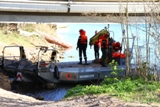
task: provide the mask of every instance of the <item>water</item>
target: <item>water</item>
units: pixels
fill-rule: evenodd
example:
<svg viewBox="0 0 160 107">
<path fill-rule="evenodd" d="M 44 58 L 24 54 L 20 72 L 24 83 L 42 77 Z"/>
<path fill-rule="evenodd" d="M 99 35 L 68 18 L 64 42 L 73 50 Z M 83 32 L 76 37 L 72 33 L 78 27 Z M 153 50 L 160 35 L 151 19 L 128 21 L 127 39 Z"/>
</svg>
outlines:
<svg viewBox="0 0 160 107">
<path fill-rule="evenodd" d="M 74 48 L 65 52 L 65 59 L 60 60 L 63 62 L 64 60 L 64 62 L 69 61 L 75 61 L 79 60 L 78 51 L 76 50 L 78 37 L 79 37 L 79 29 L 83 29 L 86 30 L 86 34 L 88 37 L 88 42 L 89 44 L 89 39 L 95 34 L 95 30 L 101 31 L 100 30 L 104 29 L 105 26 L 108 26 L 108 24 L 68 24 L 68 27 L 66 28 L 61 28 L 57 30 L 57 35 L 61 37 L 62 38 L 67 42 L 72 44 L 73 47 Z M 118 34 L 122 33 L 121 32 L 121 30 L 120 26 L 117 26 L 117 24 L 112 24 L 112 26 L 110 28 L 111 32 L 112 31 L 115 29 L 120 29 L 116 31 L 114 35 L 118 35 L 120 36 L 116 36 L 116 39 L 120 39 L 122 36 Z M 88 44 L 87 50 L 87 54 L 88 60 L 93 60 L 94 58 L 94 54 L 93 45 L 91 49 L 89 45 Z M 74 56 L 74 58 L 69 58 L 69 56 Z M 67 30 L 62 30 L 65 29 Z M 101 51 L 100 54 L 101 56 Z"/>
<path fill-rule="evenodd" d="M 86 30 L 86 34 L 88 37 L 88 42 L 89 44 L 89 39 L 94 35 L 95 31 L 96 30 L 100 31 L 100 30 L 104 29 L 105 25 L 107 28 L 108 24 L 108 23 L 104 24 L 68 24 L 68 27 L 66 28 L 58 28 L 57 33 L 58 36 L 62 38 L 65 42 L 72 44 L 73 48 L 73 49 L 66 51 L 64 55 L 65 58 L 60 61 L 62 62 L 73 61 L 77 61 L 79 60 L 78 51 L 76 49 L 77 44 L 77 40 L 79 36 L 79 29 L 83 29 Z M 144 47 L 145 41 L 145 32 L 142 30 L 145 30 L 144 25 L 144 24 L 135 25 L 133 24 L 131 25 L 130 25 L 128 29 L 129 29 L 128 32 L 129 37 L 136 36 L 136 40 L 134 44 L 135 45 L 137 45 L 137 38 L 138 40 L 138 45 L 142 46 L 143 45 Z M 124 27 L 120 24 L 113 23 L 115 24 L 110 24 L 109 29 L 109 31 L 113 31 L 111 33 L 111 35 L 115 40 L 116 41 L 122 42 L 122 31 L 126 29 L 125 25 Z M 87 54 L 88 60 L 94 60 L 94 54 L 93 45 L 91 49 L 89 45 L 88 44 L 87 50 Z M 132 42 L 134 41 L 130 40 L 130 49 L 132 45 Z M 69 58 L 69 56 L 74 56 L 74 58 Z M 138 27 L 142 29 L 138 30 L 137 29 Z M 101 50 L 100 52 L 100 57 L 101 55 Z M 124 49 L 124 45 L 122 48 Z M 115 33 L 112 33 L 113 32 Z M 144 52 L 143 53 L 144 55 Z"/>
<path fill-rule="evenodd" d="M 48 90 L 42 91 L 40 91 L 34 94 L 37 96 L 43 96 L 44 100 L 47 101 L 57 101 L 63 99 L 69 89 L 75 86 L 74 84 L 62 84 L 57 86 L 56 85 L 55 89 Z"/>
<path fill-rule="evenodd" d="M 57 35 L 67 42 L 73 45 L 73 49 L 66 51 L 64 55 L 65 57 L 66 58 L 61 60 L 62 62 L 73 61 L 78 61 L 79 59 L 78 55 L 78 51 L 76 49 L 77 44 L 77 40 L 79 36 L 79 29 L 83 29 L 87 31 L 86 32 L 89 40 L 94 34 L 95 30 L 101 31 L 105 26 L 108 26 L 108 24 L 68 24 L 68 27 L 63 29 L 61 28 L 57 30 Z M 40 92 L 37 93 L 37 97 L 39 95 L 44 97 L 44 100 L 49 101 L 57 101 L 64 98 L 65 95 L 68 90 L 74 86 L 70 85 L 61 85 L 63 86 L 59 86 L 52 90 L 48 90 Z M 136 36 L 135 46 L 136 45 L 144 46 L 145 42 L 146 44 L 145 37 L 146 35 L 144 31 L 143 33 L 142 29 L 145 30 L 145 28 L 141 26 L 144 26 L 145 25 L 133 25 L 129 26 L 129 37 L 133 36 L 132 35 Z M 110 31 L 114 31 L 114 36 L 112 33 L 111 36 L 117 41 L 121 42 L 122 40 L 122 30 L 126 28 L 121 28 L 121 24 L 110 24 L 110 28 L 109 29 Z M 91 50 L 89 46 L 88 45 L 87 52 L 88 60 L 92 60 L 94 59 L 94 55 L 93 46 Z M 142 48 L 141 51 L 142 56 L 145 56 L 145 52 L 146 53 L 144 48 Z M 153 54 L 153 50 L 151 50 L 152 51 L 150 55 L 151 57 L 152 55 L 151 60 L 153 60 L 153 62 L 155 62 Z M 142 28 L 141 29 L 141 30 L 137 30 L 136 28 L 137 26 Z M 130 48 L 132 45 L 132 40 L 130 40 Z M 151 38 L 151 42 L 154 42 L 154 40 L 155 39 Z M 69 56 L 74 56 L 74 58 L 69 58 Z M 133 52 L 133 56 L 135 57 L 134 50 Z M 151 44 L 152 48 L 153 49 L 153 47 Z M 137 41 L 138 38 L 138 43 Z M 100 54 L 101 56 L 101 51 Z M 123 46 L 122 48 L 124 48 Z"/>
</svg>

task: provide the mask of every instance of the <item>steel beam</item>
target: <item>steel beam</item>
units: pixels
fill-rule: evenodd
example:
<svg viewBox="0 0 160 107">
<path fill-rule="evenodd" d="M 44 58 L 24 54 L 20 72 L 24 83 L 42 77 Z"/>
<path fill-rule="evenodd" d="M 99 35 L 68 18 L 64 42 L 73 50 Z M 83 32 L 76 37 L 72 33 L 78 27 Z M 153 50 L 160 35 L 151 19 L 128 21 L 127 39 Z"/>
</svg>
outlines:
<svg viewBox="0 0 160 107">
<path fill-rule="evenodd" d="M 0 23 L 12 23 L 10 22 L 15 23 L 21 22 L 34 23 L 121 23 L 122 20 L 121 20 L 119 16 L 113 16 L 109 17 L 105 16 L 85 16 L 74 14 L 67 14 L 69 15 L 65 14 L 35 14 L 27 13 L 29 14 L 25 13 L 26 14 L 22 13 L 8 13 L 0 12 Z M 129 22 L 132 23 L 143 23 L 145 18 L 143 16 L 137 17 L 139 16 L 130 16 L 129 18 Z M 125 20 L 125 16 L 124 15 L 123 20 Z M 157 19 L 158 17 L 160 21 L 160 19 L 158 16 Z"/>
</svg>

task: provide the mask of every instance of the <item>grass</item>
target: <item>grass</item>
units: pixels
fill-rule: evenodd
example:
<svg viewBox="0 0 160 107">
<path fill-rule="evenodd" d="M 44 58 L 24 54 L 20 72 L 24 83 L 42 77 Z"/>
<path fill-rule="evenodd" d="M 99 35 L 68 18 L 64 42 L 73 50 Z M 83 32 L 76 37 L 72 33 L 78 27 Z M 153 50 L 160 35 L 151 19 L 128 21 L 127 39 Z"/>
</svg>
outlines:
<svg viewBox="0 0 160 107">
<path fill-rule="evenodd" d="M 32 48 L 36 46 L 43 45 L 48 45 L 48 43 L 44 40 L 43 36 L 34 35 L 30 36 L 26 37 L 28 36 L 24 36 L 18 33 L 18 31 L 6 32 L 6 28 L 2 28 L 0 31 L 0 41 L 3 42 L 8 45 L 21 45 L 25 47 L 26 48 Z M 50 26 L 46 24 L 47 25 L 43 24 L 44 25 L 40 24 L 26 24 L 24 28 L 21 28 L 26 31 L 31 32 L 38 30 L 45 32 L 47 32 L 51 34 L 51 32 L 55 31 L 54 30 L 54 29 L 50 27 Z"/>
<path fill-rule="evenodd" d="M 159 103 L 160 101 L 160 83 L 155 81 L 145 83 L 144 79 L 139 77 L 140 78 L 134 79 L 129 78 L 125 80 L 119 80 L 118 82 L 110 84 L 105 84 L 105 82 L 102 82 L 100 86 L 94 85 L 82 86 L 84 85 L 78 85 L 75 87 L 69 90 L 65 96 L 66 99 L 68 97 L 81 96 L 93 94 L 107 94 L 111 96 L 115 96 L 122 99 L 126 101 L 136 101 L 146 103 L 152 103 L 154 102 Z"/>
<path fill-rule="evenodd" d="M 88 85 L 86 86 L 82 85 L 78 85 L 75 87 L 69 90 L 65 96 L 65 98 L 77 96 L 81 96 L 93 94 L 106 94 L 120 98 L 126 101 L 131 101 L 129 102 L 136 101 L 146 103 L 160 103 L 160 82 L 158 81 L 153 81 L 153 79 L 149 79 L 146 81 L 143 76 L 138 75 L 133 78 L 134 77 L 125 76 L 124 78 L 120 78 L 117 76 L 118 72 L 121 72 L 121 69 L 115 69 L 117 65 L 118 64 L 113 61 L 109 65 L 113 68 L 112 74 L 111 72 L 112 77 L 105 77 L 103 81 L 101 82 L 99 86 L 97 85 Z"/>
<path fill-rule="evenodd" d="M 31 38 L 32 37 L 26 37 L 19 34 L 15 32 L 10 32 L 6 34 L 3 34 L 1 30 L 0 32 L 1 35 L 0 40 L 0 41 L 6 43 L 8 45 L 12 45 L 16 44 L 19 45 L 23 45 L 25 47 L 32 47 L 34 46 L 30 43 L 34 42 L 32 40 L 37 37 L 35 36 Z M 37 39 L 38 41 L 38 38 Z"/>
</svg>

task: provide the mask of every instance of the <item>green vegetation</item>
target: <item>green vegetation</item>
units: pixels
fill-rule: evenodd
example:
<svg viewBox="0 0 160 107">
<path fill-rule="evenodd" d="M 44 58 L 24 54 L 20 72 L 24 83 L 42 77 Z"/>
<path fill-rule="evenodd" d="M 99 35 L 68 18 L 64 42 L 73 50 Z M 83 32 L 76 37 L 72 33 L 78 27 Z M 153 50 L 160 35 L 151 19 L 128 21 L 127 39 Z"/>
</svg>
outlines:
<svg viewBox="0 0 160 107">
<path fill-rule="evenodd" d="M 117 65 L 118 65 L 114 60 L 108 65 L 110 65 L 113 71 L 111 74 L 111 77 L 105 77 L 105 79 L 101 82 L 99 86 L 97 85 L 90 85 L 88 86 L 78 85 L 75 87 L 69 90 L 66 95 L 65 98 L 69 97 L 80 96 L 91 94 L 100 94 L 104 93 L 109 95 L 111 96 L 115 96 L 122 99 L 126 101 L 136 101 L 148 103 L 153 102 L 155 102 L 159 103 L 160 101 L 160 83 L 157 81 L 155 81 L 152 79 L 151 78 L 147 80 L 143 76 L 139 75 L 127 77 L 118 77 L 118 73 L 124 70 L 122 69 L 117 69 Z M 151 75 L 153 74 L 149 74 L 147 75 Z"/>
<path fill-rule="evenodd" d="M 32 32 L 34 31 L 34 27 L 33 24 L 26 24 L 24 28 L 25 31 Z"/>
<path fill-rule="evenodd" d="M 45 43 L 44 39 L 41 37 L 41 38 L 36 35 L 30 36 L 28 37 L 21 35 L 17 32 L 9 32 L 6 34 L 4 34 L 1 30 L 0 32 L 0 36 L 1 34 L 0 41 L 8 45 L 23 45 L 25 47 L 32 47 L 38 43 L 43 43 L 44 42 Z"/>
<path fill-rule="evenodd" d="M 34 34 L 30 36 L 26 36 L 22 34 L 19 33 L 18 29 L 20 29 L 27 32 L 31 33 L 36 31 L 37 30 L 48 33 L 48 34 L 56 36 L 55 35 L 53 32 L 55 31 L 55 27 L 57 27 L 53 24 L 29 24 L 25 23 L 27 24 L 22 24 L 21 26 L 21 24 L 12 26 L 9 24 L 1 24 L 0 29 L 0 42 L 2 42 L 6 44 L 7 45 L 13 46 L 14 45 L 21 45 L 25 47 L 26 48 L 30 48 L 41 45 L 48 45 L 48 44 L 44 38 L 43 36 L 39 36 Z M 13 30 L 8 30 L 11 29 Z"/>
</svg>

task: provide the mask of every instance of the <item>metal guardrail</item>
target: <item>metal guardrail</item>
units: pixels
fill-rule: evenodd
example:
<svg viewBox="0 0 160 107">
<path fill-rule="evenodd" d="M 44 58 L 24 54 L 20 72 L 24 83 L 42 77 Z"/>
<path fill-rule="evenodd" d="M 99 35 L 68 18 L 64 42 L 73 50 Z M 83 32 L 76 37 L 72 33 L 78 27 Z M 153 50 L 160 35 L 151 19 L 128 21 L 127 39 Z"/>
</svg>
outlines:
<svg viewBox="0 0 160 107">
<path fill-rule="evenodd" d="M 123 2 L 154 2 L 152 1 L 157 2 L 160 0 L 145 0 L 147 1 L 141 0 L 136 0 L 132 1 L 128 0 L 30 0 L 31 2 L 38 2 L 36 1 L 41 2 L 45 2 L 49 1 L 47 2 L 58 1 L 62 1 L 60 2 L 65 1 L 63 2 L 67 1 L 68 3 L 68 1 L 81 2 L 120 2 L 118 1 Z M 21 1 L 22 1 L 22 0 L 0 0 L 3 1 L 10 1 L 8 2 L 14 1 L 12 2 L 16 1 L 14 2 Z M 22 2 L 29 1 L 29 0 L 23 0 L 24 1 Z"/>
<path fill-rule="evenodd" d="M 59 13 L 97 13 L 125 13 L 127 5 L 128 5 L 128 12 L 131 13 L 140 13 L 149 12 L 153 11 L 160 12 L 159 2 L 82 2 L 64 1 L 26 1 L 9 1 L 1 0 L 0 3 L 0 10 L 1 12 L 5 11 L 12 12 L 40 12 Z"/>
</svg>

